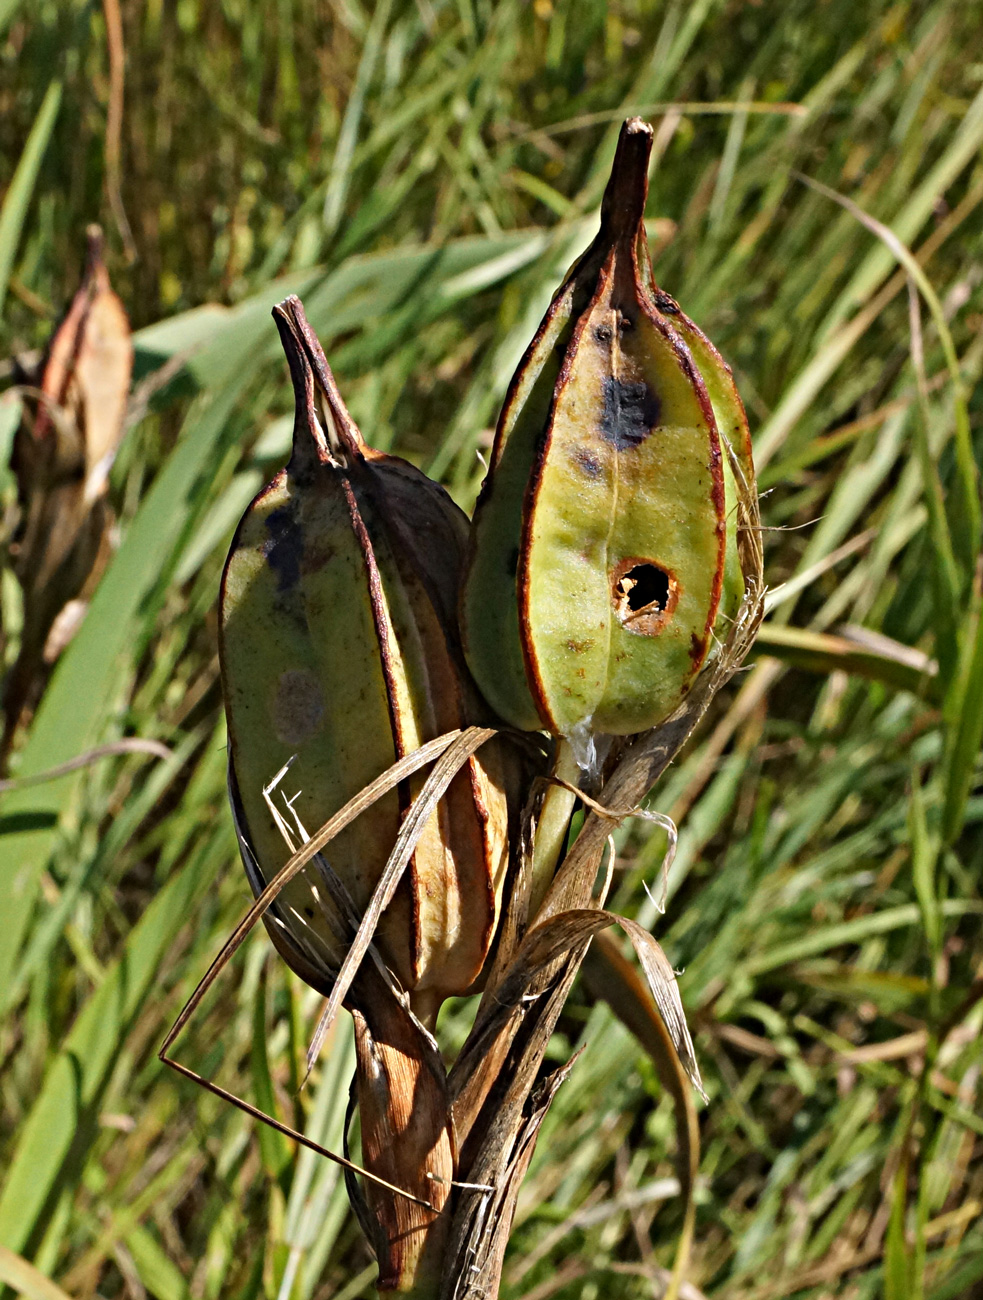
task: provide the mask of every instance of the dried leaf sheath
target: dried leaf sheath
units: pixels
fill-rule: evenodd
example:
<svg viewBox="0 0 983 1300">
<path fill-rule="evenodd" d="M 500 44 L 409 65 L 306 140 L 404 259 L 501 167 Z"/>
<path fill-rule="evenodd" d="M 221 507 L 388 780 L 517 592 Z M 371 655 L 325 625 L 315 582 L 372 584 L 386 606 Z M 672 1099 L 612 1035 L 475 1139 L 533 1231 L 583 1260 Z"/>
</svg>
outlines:
<svg viewBox="0 0 983 1300">
<path fill-rule="evenodd" d="M 417 1201 L 399 1197 L 371 1183 L 366 1188 L 368 1206 L 381 1230 L 374 1234 L 380 1269 L 378 1290 L 406 1290 L 406 1284 L 434 1288 L 439 1277 L 450 1217 L 441 1214 L 450 1196 L 455 1169 L 454 1135 L 443 1067 L 435 1050 L 436 1068 L 424 1058 L 418 1028 L 390 1016 L 383 1025 L 375 1014 L 373 1030 L 362 1012 L 355 1010 L 358 1104 L 362 1136 L 363 1160 L 369 1169 L 419 1199 L 431 1201 L 433 1211 L 425 1210 Z"/>
</svg>

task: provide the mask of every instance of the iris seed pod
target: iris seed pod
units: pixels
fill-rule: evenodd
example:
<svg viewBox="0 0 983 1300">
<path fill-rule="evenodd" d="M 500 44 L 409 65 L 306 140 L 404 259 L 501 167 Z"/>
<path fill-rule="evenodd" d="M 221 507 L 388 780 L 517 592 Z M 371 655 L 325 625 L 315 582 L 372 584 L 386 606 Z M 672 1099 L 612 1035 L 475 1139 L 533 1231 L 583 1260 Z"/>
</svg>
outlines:
<svg viewBox="0 0 983 1300">
<path fill-rule="evenodd" d="M 682 702 L 712 650 L 715 623 L 736 614 L 744 591 L 735 537 L 727 535 L 735 488 L 731 454 L 748 489 L 753 484 L 746 421 L 728 369 L 710 344 L 654 284 L 643 222 L 652 128 L 637 118 L 625 122 L 602 206 L 600 232 L 561 287 L 511 383 L 496 433 L 490 468 L 476 508 L 460 615 L 465 653 L 476 680 L 496 712 L 518 727 L 566 736 L 635 733 L 661 723 Z"/>
<path fill-rule="evenodd" d="M 456 638 L 456 600 L 468 520 L 441 488 L 407 462 L 368 448 L 342 402 L 298 299 L 290 299 L 273 311 L 289 363 L 297 404 L 290 462 L 253 501 L 238 526 L 224 571 L 221 598 L 220 656 L 229 732 L 231 794 L 249 881 L 257 894 L 287 860 L 284 830 L 300 842 L 398 759 L 439 735 L 477 720 L 483 706 L 464 668 Z M 442 998 L 466 991 L 478 977 L 495 933 L 507 858 L 507 798 L 493 740 L 460 771 L 427 824 L 407 871 L 375 934 L 376 948 L 407 991 L 417 1015 L 430 1023 Z M 317 859 L 281 891 L 265 919 L 278 950 L 302 979 L 327 993 L 345 953 L 344 933 Z M 327 846 L 324 857 L 360 915 L 365 911 L 421 776 L 405 783 L 370 808 Z M 315 409 L 315 374 L 324 399 L 325 430 Z M 288 769 L 275 791 L 267 788 L 286 764 Z"/>
</svg>

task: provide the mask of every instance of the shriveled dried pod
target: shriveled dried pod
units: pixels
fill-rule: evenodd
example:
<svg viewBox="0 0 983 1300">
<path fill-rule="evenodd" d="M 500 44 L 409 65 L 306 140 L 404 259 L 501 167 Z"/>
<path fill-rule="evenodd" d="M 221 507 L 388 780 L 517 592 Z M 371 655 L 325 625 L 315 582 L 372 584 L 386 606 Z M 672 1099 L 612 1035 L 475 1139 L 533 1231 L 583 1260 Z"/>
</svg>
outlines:
<svg viewBox="0 0 983 1300">
<path fill-rule="evenodd" d="M 19 655 L 4 690 L 5 730 L 0 752 L 8 748 L 25 707 L 33 707 L 42 684 L 44 665 L 55 660 L 79 624 L 88 597 L 110 558 L 113 515 L 106 498 L 109 472 L 123 436 L 133 362 L 133 346 L 126 310 L 111 286 L 103 255 L 103 234 L 99 226 L 89 226 L 83 279 L 66 313 L 53 334 L 33 386 L 26 389 L 25 417 L 16 437 L 14 459 L 22 521 L 13 548 L 15 571 L 24 593 L 24 621 Z"/>
</svg>

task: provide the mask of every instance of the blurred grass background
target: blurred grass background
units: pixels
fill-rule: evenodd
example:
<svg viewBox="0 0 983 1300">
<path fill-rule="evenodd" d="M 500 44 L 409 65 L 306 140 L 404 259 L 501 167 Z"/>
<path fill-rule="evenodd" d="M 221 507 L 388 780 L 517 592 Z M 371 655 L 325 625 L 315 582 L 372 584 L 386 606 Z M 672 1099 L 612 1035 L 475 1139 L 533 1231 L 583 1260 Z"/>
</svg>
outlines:
<svg viewBox="0 0 983 1300">
<path fill-rule="evenodd" d="M 289 391 L 269 308 L 289 291 L 300 292 L 365 436 L 422 464 L 470 507 L 503 387 L 564 269 L 589 238 L 620 118 L 641 111 L 658 130 L 648 212 L 657 276 L 733 362 L 755 434 L 762 480 L 772 612 L 756 656 L 650 799 L 682 828 L 664 919 L 650 903 L 664 843 L 638 821 L 619 834 L 614 907 L 650 924 L 678 969 L 706 1083 L 696 1241 L 687 1298 L 957 1300 L 983 1293 L 983 917 L 980 758 L 983 697 L 978 476 L 983 355 L 983 86 L 978 5 L 952 2 L 480 0 L 174 0 L 0 0 L 0 359 L 39 350 L 78 283 L 86 222 L 105 224 L 112 278 L 133 320 L 142 403 L 112 473 L 121 544 L 10 763 L 10 777 L 31 776 L 121 735 L 163 741 L 171 758 L 127 755 L 0 795 L 0 1279 L 29 1297 L 352 1299 L 371 1295 L 374 1272 L 335 1169 L 163 1070 L 154 1055 L 162 1036 L 248 900 L 225 800 L 224 734 L 215 645 L 217 582 L 235 519 L 287 449 Z M 588 1046 L 552 1109 L 518 1209 L 504 1297 L 660 1297 L 680 1229 L 673 1107 L 631 1035 L 582 989 L 572 999 L 550 1055 Z M 316 1008 L 257 932 L 179 1046 L 181 1058 L 339 1150 L 353 1046 L 340 1027 L 309 1089 L 297 1094 L 298 1067 Z M 798 174 L 849 197 L 911 249 L 929 281 L 914 312 L 898 250 Z M 8 567 L 1 583 L 4 664 L 16 656 L 23 597 Z M 9 535 L 14 485 L 6 467 L 18 398 L 0 398 L 0 485 Z M 458 1002 L 442 1020 L 449 1046 L 466 1033 L 469 1008 Z"/>
</svg>

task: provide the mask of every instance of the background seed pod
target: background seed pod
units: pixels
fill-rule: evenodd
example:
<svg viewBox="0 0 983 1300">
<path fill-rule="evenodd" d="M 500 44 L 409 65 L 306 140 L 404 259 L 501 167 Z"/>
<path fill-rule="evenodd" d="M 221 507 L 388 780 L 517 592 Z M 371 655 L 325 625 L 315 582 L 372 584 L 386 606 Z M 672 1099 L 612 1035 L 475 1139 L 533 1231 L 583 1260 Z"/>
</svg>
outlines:
<svg viewBox="0 0 983 1300">
<path fill-rule="evenodd" d="M 133 346 L 126 309 L 112 288 L 103 256 L 103 233 L 97 225 L 86 231 L 86 262 L 82 282 L 50 340 L 43 360 L 27 391 L 34 390 L 15 440 L 13 464 L 16 473 L 21 520 L 14 544 L 15 572 L 24 596 L 24 619 L 19 656 L 3 687 L 4 732 L 0 747 L 0 762 L 11 744 L 24 711 L 34 706 L 48 670 L 79 627 L 88 599 L 112 554 L 114 516 L 107 499 L 108 476 L 124 433 L 133 362 Z"/>
</svg>

